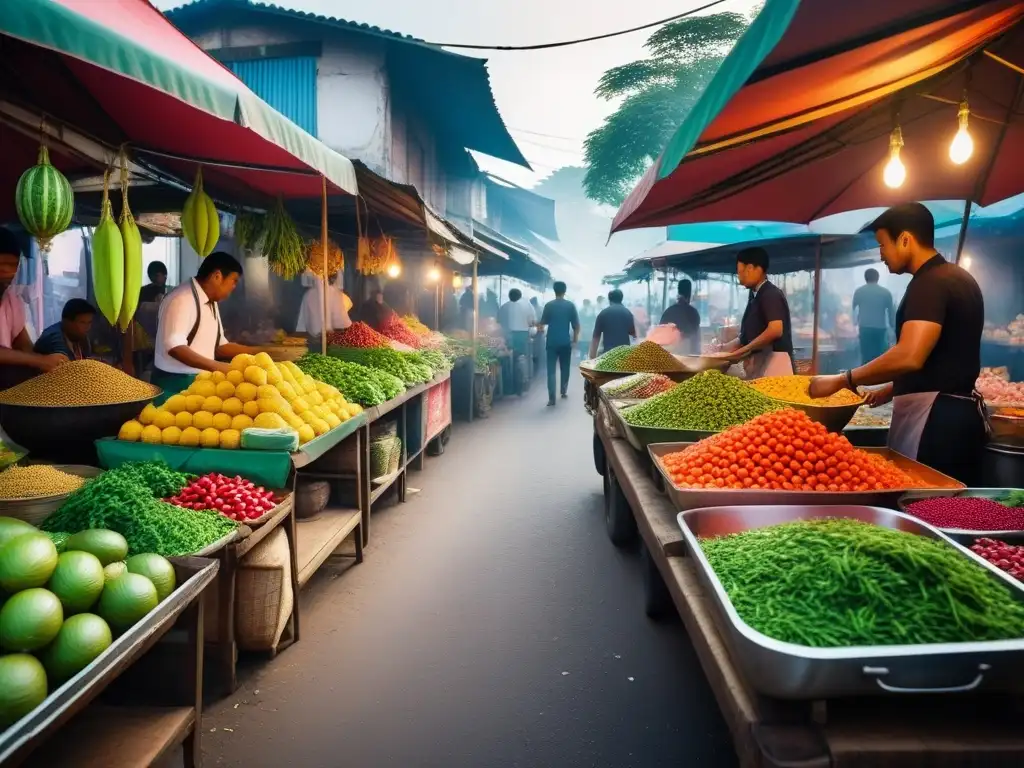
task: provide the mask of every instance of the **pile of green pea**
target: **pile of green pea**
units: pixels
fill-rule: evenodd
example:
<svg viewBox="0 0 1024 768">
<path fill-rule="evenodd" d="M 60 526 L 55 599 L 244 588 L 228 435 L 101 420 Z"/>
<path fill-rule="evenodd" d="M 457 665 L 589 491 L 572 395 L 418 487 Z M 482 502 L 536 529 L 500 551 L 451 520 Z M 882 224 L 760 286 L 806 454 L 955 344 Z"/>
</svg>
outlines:
<svg viewBox="0 0 1024 768">
<path fill-rule="evenodd" d="M 655 396 L 622 412 L 625 420 L 629 425 L 658 428 L 716 432 L 745 422 L 764 413 L 780 409 L 780 404 L 756 391 L 736 378 L 711 370 L 698 374 L 666 392 Z"/>
</svg>

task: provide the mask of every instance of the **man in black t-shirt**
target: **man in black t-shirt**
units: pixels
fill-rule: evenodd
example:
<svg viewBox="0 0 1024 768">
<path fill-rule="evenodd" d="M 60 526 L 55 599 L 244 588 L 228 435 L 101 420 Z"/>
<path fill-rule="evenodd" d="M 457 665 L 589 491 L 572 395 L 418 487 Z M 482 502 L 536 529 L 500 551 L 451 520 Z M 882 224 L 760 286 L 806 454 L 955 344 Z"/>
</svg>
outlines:
<svg viewBox="0 0 1024 768">
<path fill-rule="evenodd" d="M 660 319 L 661 324 L 674 324 L 683 338 L 682 347 L 684 354 L 699 355 L 701 350 L 700 326 L 701 320 L 699 312 L 690 304 L 692 293 L 692 282 L 686 278 L 678 283 L 678 299 L 677 303 L 666 308 Z"/>
<path fill-rule="evenodd" d="M 825 396 L 846 387 L 885 385 L 868 396 L 869 404 L 878 405 L 893 400 L 893 419 L 889 435 L 889 447 L 970 485 L 978 485 L 982 453 L 987 437 L 983 403 L 973 389 L 980 370 L 980 349 L 984 318 L 984 300 L 976 280 L 965 270 L 947 261 L 934 249 L 934 220 L 927 208 L 916 202 L 890 208 L 869 226 L 879 244 L 882 259 L 892 274 L 911 273 L 913 278 L 896 313 L 897 345 L 867 364 L 837 376 L 818 377 L 811 385 L 812 396 Z"/>
<path fill-rule="evenodd" d="M 607 351 L 616 347 L 629 345 L 631 337 L 635 339 L 637 335 L 634 318 L 632 312 L 623 306 L 623 294 L 621 290 L 615 289 L 608 293 L 609 305 L 598 314 L 595 321 L 589 352 L 589 358 L 596 358 L 599 346 L 603 338 L 602 352 Z"/>
<path fill-rule="evenodd" d="M 743 364 L 749 378 L 768 376 L 793 375 L 793 350 L 790 307 L 784 293 L 768 279 L 769 255 L 762 247 L 749 247 L 741 250 L 737 255 L 737 274 L 739 283 L 750 291 L 747 305 L 742 318 L 739 338 L 727 346 L 737 359 L 748 356 Z"/>
</svg>

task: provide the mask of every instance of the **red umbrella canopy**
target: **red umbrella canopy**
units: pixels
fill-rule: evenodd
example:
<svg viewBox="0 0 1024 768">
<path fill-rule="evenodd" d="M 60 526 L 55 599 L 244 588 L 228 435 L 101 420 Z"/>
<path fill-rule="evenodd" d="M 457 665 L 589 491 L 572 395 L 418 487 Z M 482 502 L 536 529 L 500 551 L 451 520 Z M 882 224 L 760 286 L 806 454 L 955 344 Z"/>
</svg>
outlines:
<svg viewBox="0 0 1024 768">
<path fill-rule="evenodd" d="M 1024 191 L 1024 3 L 1012 0 L 967 3 L 870 0 L 840 4 L 820 0 L 769 0 L 762 15 L 790 6 L 791 18 L 774 22 L 785 30 L 773 48 L 765 44 L 773 20 L 758 20 L 730 56 L 668 148 L 621 206 L 613 230 L 700 221 L 754 219 L 805 222 L 835 213 L 917 199 L 966 199 L 984 205 Z M 960 108 L 965 99 L 968 106 L 967 128 L 974 151 L 961 165 L 950 160 L 950 145 L 958 130 Z M 906 172 L 903 184 L 890 188 L 884 179 L 895 128 L 903 142 L 897 154 Z M 740 76 L 743 84 L 725 103 L 715 115 L 713 90 Z M 752 74 L 743 73 L 744 56 Z M 763 55 L 759 66 L 749 58 Z"/>
</svg>

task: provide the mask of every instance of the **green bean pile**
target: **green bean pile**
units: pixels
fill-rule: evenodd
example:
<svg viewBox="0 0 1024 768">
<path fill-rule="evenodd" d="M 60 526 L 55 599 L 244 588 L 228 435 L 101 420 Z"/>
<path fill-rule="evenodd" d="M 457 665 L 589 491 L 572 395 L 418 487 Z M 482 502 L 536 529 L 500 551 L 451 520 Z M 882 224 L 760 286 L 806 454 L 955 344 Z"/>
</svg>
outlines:
<svg viewBox="0 0 1024 768">
<path fill-rule="evenodd" d="M 1013 598 L 1009 588 L 990 578 L 983 568 L 963 557 L 944 542 L 847 519 L 820 519 L 771 526 L 701 541 L 702 549 L 740 617 L 752 628 L 779 641 L 815 647 L 894 645 L 998 640 L 1024 637 L 1024 606 Z"/>
<path fill-rule="evenodd" d="M 237 523 L 215 511 L 185 509 L 162 501 L 154 494 L 176 485 L 178 474 L 159 462 L 140 462 L 107 471 L 72 494 L 41 526 L 44 531 L 74 533 L 87 529 L 104 528 L 117 531 L 129 542 L 129 554 L 153 552 L 166 556 L 178 556 L 194 553 L 222 538 L 237 527 Z M 172 492 L 181 490 L 183 483 Z"/>
</svg>

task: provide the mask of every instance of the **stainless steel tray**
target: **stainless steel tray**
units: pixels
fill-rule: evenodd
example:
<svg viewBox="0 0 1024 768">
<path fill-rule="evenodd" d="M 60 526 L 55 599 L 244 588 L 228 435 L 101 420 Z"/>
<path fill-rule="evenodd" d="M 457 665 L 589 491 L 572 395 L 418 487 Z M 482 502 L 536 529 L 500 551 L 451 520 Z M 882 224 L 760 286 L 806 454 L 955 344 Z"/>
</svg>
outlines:
<svg viewBox="0 0 1024 768">
<path fill-rule="evenodd" d="M 746 357 L 736 358 L 735 360 L 711 355 L 673 355 L 690 373 L 694 374 L 709 370 L 718 370 L 724 372 L 736 362 Z"/>
<path fill-rule="evenodd" d="M 633 426 L 626 421 L 620 409 L 614 409 L 613 412 L 618 421 L 620 432 L 635 450 L 642 452 L 646 451 L 649 445 L 670 442 L 679 442 L 694 443 L 718 433 L 706 431 L 670 429 L 665 428 Z"/>
<path fill-rule="evenodd" d="M 684 489 L 677 486 L 661 464 L 660 456 L 682 450 L 694 443 L 662 443 L 647 445 L 653 463 L 664 480 L 666 491 L 676 508 L 681 511 L 702 507 L 725 505 L 767 505 L 790 504 L 802 505 L 811 504 L 830 506 L 837 505 L 857 505 L 880 506 L 895 509 L 901 496 L 912 490 L 922 495 L 948 495 L 953 490 L 960 490 L 964 487 L 955 480 L 927 466 L 912 460 L 888 448 L 862 448 L 861 450 L 881 455 L 923 483 L 918 487 L 879 491 L 843 492 L 713 489 Z"/>
<path fill-rule="evenodd" d="M 977 538 L 992 538 L 1015 544 L 1024 543 L 1024 530 L 1003 530 L 993 531 L 947 528 L 937 527 L 941 532 L 964 546 L 971 546 Z M 916 492 L 909 492 L 900 497 L 898 507 L 902 512 L 913 516 L 907 507 L 914 502 L 934 495 L 949 496 L 958 496 L 993 499 L 1003 498 L 1011 492 L 1020 489 L 978 488 L 952 490 L 941 494 L 923 494 Z"/>
<path fill-rule="evenodd" d="M 777 641 L 751 628 L 739 616 L 700 547 L 699 539 L 719 536 L 771 525 L 815 518 L 845 517 L 942 541 L 984 569 L 990 577 L 1007 586 L 1015 598 L 1024 603 L 1024 586 L 933 528 L 901 512 L 875 507 L 849 505 L 826 507 L 809 505 L 805 506 L 721 507 L 703 508 L 680 513 L 677 518 L 688 549 L 697 565 L 697 574 L 715 608 L 714 614 L 735 662 L 755 691 L 783 699 L 816 699 L 868 695 L 957 693 L 971 691 L 1018 691 L 1024 689 L 1024 638 L 983 642 L 818 648 Z"/>
</svg>

